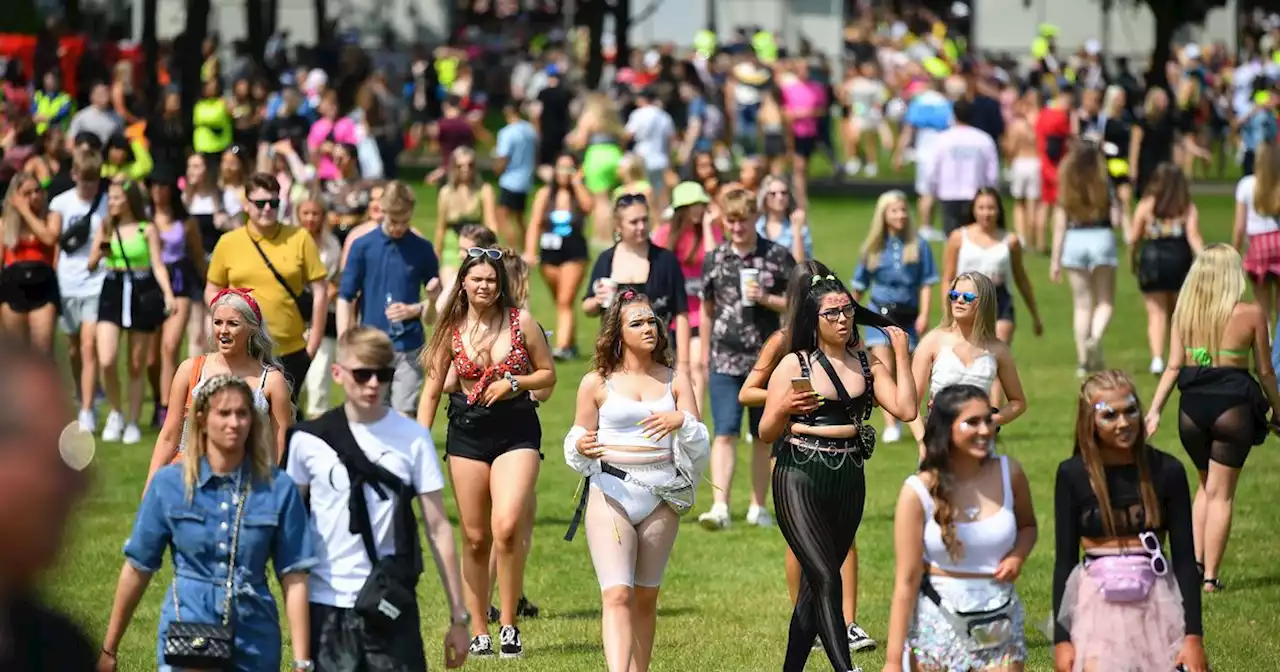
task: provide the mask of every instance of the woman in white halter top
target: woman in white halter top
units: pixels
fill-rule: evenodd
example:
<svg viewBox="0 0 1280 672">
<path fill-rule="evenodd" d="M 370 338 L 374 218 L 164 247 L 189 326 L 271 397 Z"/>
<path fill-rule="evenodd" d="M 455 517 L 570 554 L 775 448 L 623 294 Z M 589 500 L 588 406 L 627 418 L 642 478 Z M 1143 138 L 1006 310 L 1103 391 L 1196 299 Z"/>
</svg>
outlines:
<svg viewBox="0 0 1280 672">
<path fill-rule="evenodd" d="M 914 354 L 912 368 L 918 395 L 923 400 L 927 388 L 930 399 L 944 388 L 959 384 L 973 385 L 991 394 L 997 380 L 1003 389 L 1003 396 L 1008 400 L 1000 407 L 999 400 L 992 395 L 992 406 L 998 408 L 994 418 L 997 426 L 1007 424 L 1025 412 L 1026 402 L 1017 369 L 1009 347 L 996 336 L 996 289 L 990 279 L 979 273 L 963 273 L 957 276 L 943 296 L 944 315 L 942 323 L 921 340 Z M 918 417 L 910 426 L 923 455 L 923 421 Z"/>
</svg>

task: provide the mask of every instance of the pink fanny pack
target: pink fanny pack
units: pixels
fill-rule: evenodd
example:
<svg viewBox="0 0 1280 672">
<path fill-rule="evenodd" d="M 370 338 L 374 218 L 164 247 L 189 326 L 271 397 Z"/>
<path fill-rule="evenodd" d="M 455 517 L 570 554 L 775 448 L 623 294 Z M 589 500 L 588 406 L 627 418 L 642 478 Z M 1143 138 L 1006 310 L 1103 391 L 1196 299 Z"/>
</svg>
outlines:
<svg viewBox="0 0 1280 672">
<path fill-rule="evenodd" d="M 1150 557 L 1143 555 L 1117 555 L 1099 557 L 1086 560 L 1084 568 L 1091 580 L 1095 583 L 1107 602 L 1120 603 L 1128 603 L 1141 601 L 1147 598 L 1157 578 Z"/>
</svg>

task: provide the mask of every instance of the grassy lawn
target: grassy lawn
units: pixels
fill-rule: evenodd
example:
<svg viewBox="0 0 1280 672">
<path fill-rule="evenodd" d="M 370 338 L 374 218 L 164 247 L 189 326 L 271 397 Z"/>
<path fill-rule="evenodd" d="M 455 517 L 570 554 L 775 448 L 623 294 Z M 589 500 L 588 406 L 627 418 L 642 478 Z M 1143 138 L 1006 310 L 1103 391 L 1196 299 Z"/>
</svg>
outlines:
<svg viewBox="0 0 1280 672">
<path fill-rule="evenodd" d="M 778 531 L 751 528 L 740 522 L 747 505 L 747 452 L 743 451 L 732 500 L 736 526 L 726 531 L 709 534 L 687 517 L 666 575 L 654 670 L 751 671 L 777 669 L 782 662 L 790 610 L 782 569 L 784 543 Z M 572 421 L 574 390 L 588 363 L 582 361 L 558 367 L 559 389 L 540 414 L 546 439 L 537 526 L 528 572 L 527 594 L 542 607 L 542 618 L 522 623 L 527 656 L 522 661 L 473 662 L 469 666 L 535 670 L 603 670 L 599 630 L 599 592 L 583 538 L 568 544 L 561 539 L 574 506 L 577 477 L 562 464 L 560 442 Z M 1019 458 L 1030 477 L 1040 523 L 1040 540 L 1017 585 L 1028 612 L 1029 670 L 1051 670 L 1052 646 L 1035 627 L 1051 609 L 1053 475 L 1058 462 L 1070 455 L 1077 390 L 1068 288 L 1049 283 L 1047 259 L 1035 256 L 1028 261 L 1047 330 L 1039 339 L 1025 325 L 1016 338 L 1015 350 L 1031 411 L 1001 433 L 1001 450 Z M 1274 492 L 1280 489 L 1280 461 L 1271 442 L 1254 451 L 1239 489 L 1232 540 L 1222 576 L 1228 590 L 1205 599 L 1207 646 L 1215 670 L 1280 670 L 1280 565 Z M 114 591 L 121 546 L 130 530 L 150 452 L 150 442 L 138 446 L 100 445 L 96 485 L 83 506 L 61 567 L 49 578 L 48 592 L 97 638 L 104 632 Z M 856 655 L 855 662 L 867 670 L 880 670 L 893 580 L 892 511 L 902 481 L 916 465 L 913 442 L 882 446 L 868 466 L 868 500 L 858 544 L 861 552 L 859 621 L 881 644 L 881 651 Z M 1147 373 L 1146 321 L 1136 281 L 1122 270 L 1116 315 L 1104 343 L 1109 364 L 1135 373 L 1144 403 L 1154 393 L 1155 379 Z M 846 278 L 851 274 L 873 204 L 866 201 L 819 201 L 811 214 L 818 255 Z M 154 580 L 119 651 L 121 670 L 154 670 L 158 606 L 169 577 L 167 568 Z M 430 664 L 442 669 L 441 639 L 447 618 L 434 572 L 430 569 L 419 587 Z M 1228 241 L 1232 203 L 1225 198 L 1199 199 L 1207 239 Z M 1155 444 L 1183 459 L 1176 435 L 1176 403 L 1171 403 Z M 534 311 L 546 321 L 552 313 L 548 294 L 535 278 Z M 434 215 L 434 199 L 424 191 L 418 224 L 427 231 Z M 591 344 L 597 323 L 584 319 L 580 324 L 579 344 Z M 709 507 L 709 486 L 703 485 L 697 513 Z M 825 657 L 819 651 L 812 659 L 812 669 L 826 669 Z M 443 443 L 443 421 L 435 438 Z"/>
</svg>

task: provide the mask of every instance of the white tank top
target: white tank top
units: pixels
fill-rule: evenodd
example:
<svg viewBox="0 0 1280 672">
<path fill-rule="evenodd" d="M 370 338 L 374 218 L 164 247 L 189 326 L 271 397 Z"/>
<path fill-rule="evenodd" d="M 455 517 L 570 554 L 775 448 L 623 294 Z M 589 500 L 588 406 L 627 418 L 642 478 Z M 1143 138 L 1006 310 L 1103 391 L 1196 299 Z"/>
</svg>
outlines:
<svg viewBox="0 0 1280 672">
<path fill-rule="evenodd" d="M 966 367 L 949 343 L 940 347 L 933 361 L 930 380 L 930 398 L 936 397 L 941 390 L 947 387 L 963 384 L 973 385 L 989 393 L 997 377 L 998 365 L 995 356 L 989 351 L 983 351 Z"/>
<path fill-rule="evenodd" d="M 1011 253 L 1005 237 L 993 246 L 984 248 L 969 240 L 966 227 L 961 229 L 961 243 L 957 259 L 956 275 L 971 272 L 977 272 L 987 276 L 997 286 L 1004 285 L 1011 272 Z"/>
<path fill-rule="evenodd" d="M 942 540 L 942 531 L 935 519 L 935 503 L 927 488 L 917 475 L 912 475 L 905 481 L 919 496 L 925 512 L 924 543 L 924 560 L 931 566 L 945 571 L 978 574 L 993 574 L 1001 561 L 1013 549 L 1017 535 L 1017 521 L 1013 510 L 1014 502 L 1007 456 L 997 456 L 1001 464 L 1004 500 L 1001 508 L 997 513 L 975 521 L 955 523 L 956 535 L 962 546 L 962 553 L 956 561 L 952 560 Z"/>
<path fill-rule="evenodd" d="M 599 423 L 596 440 L 607 449 L 601 459 L 607 462 L 618 464 L 646 464 L 671 460 L 674 435 L 669 435 L 658 442 L 644 435 L 646 430 L 640 423 L 653 414 L 676 410 L 676 404 L 672 390 L 672 383 L 669 377 L 664 395 L 655 400 L 635 400 L 617 394 L 613 389 L 611 380 L 606 380 L 606 398 L 599 408 Z M 624 446 L 634 448 L 647 448 L 650 450 L 607 450 L 611 446 Z"/>
</svg>

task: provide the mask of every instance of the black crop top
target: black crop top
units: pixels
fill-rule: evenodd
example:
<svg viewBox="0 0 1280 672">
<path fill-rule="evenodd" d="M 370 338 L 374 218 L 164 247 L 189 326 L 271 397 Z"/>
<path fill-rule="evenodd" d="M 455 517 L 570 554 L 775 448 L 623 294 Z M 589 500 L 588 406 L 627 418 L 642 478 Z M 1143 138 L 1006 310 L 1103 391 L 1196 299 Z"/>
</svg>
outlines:
<svg viewBox="0 0 1280 672">
<path fill-rule="evenodd" d="M 1201 594 L 1192 533 L 1191 501 L 1185 469 L 1177 459 L 1164 452 L 1147 447 L 1154 491 L 1161 507 L 1161 523 L 1154 531 L 1167 534 L 1172 566 L 1183 600 L 1186 635 L 1202 635 Z M 1059 613 L 1068 578 L 1081 559 L 1081 538 L 1106 539 L 1099 504 L 1091 487 L 1083 459 L 1077 455 L 1059 464 L 1055 483 L 1055 504 L 1054 509 L 1056 536 L 1053 596 L 1054 614 Z M 1133 537 L 1148 529 L 1140 491 L 1137 464 L 1104 467 L 1117 536 Z M 1070 632 L 1055 620 L 1054 643 L 1070 642 Z"/>
<path fill-rule="evenodd" d="M 820 351 L 815 351 L 812 356 L 826 372 L 837 392 L 838 400 L 824 399 L 816 410 L 803 416 L 796 416 L 796 421 L 809 426 L 840 426 L 864 423 L 869 417 L 873 403 L 872 390 L 873 380 L 865 351 L 859 350 L 858 356 L 862 366 L 865 384 L 863 393 L 856 397 L 851 398 L 826 355 Z M 801 352 L 797 354 L 803 377 L 812 378 L 809 361 L 810 357 L 809 353 Z"/>
</svg>

